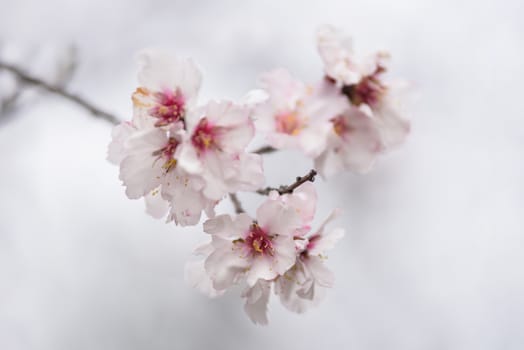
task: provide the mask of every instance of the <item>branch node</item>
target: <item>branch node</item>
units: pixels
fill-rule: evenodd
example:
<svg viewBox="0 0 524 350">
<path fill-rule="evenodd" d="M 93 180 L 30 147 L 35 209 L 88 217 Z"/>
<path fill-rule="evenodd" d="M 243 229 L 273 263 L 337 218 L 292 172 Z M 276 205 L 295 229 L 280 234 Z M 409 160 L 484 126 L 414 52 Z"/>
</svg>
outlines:
<svg viewBox="0 0 524 350">
<path fill-rule="evenodd" d="M 301 185 L 306 182 L 314 182 L 317 174 L 316 170 L 312 169 L 305 175 L 301 177 L 297 177 L 295 182 L 292 184 L 287 186 L 283 185 L 279 186 L 278 188 L 268 187 L 260 189 L 255 192 L 262 195 L 268 195 L 272 191 L 277 191 L 280 195 L 293 193 L 293 191 Z"/>
</svg>

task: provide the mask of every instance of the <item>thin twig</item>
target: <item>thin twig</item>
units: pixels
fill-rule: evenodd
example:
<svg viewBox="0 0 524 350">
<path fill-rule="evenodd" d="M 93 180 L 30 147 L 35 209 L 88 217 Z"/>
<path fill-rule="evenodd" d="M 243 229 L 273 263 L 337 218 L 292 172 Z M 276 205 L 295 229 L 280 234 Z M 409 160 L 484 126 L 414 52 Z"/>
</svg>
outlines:
<svg viewBox="0 0 524 350">
<path fill-rule="evenodd" d="M 243 213 L 245 212 L 242 206 L 240 201 L 237 196 L 236 193 L 229 193 L 229 197 L 234 207 L 236 215 L 237 214 Z"/>
<path fill-rule="evenodd" d="M 0 61 L 0 69 L 5 69 L 13 74 L 23 83 L 33 85 L 45 89 L 46 91 L 54 93 L 81 106 L 97 117 L 107 121 L 113 124 L 117 124 L 120 122 L 117 117 L 110 113 L 102 110 L 78 95 L 69 92 L 63 89 L 62 87 L 50 84 L 25 72 L 21 69 L 13 65 Z"/>
<path fill-rule="evenodd" d="M 278 188 L 267 187 L 267 188 L 257 190 L 256 193 L 263 195 L 268 195 L 272 191 L 277 191 L 280 195 L 285 194 L 291 193 L 298 187 L 304 183 L 309 181 L 312 182 L 314 181 L 317 174 L 316 170 L 312 169 L 309 173 L 301 177 L 297 177 L 295 182 L 287 186 L 283 185 Z"/>
<path fill-rule="evenodd" d="M 69 46 L 68 55 L 66 62 L 61 62 L 57 67 L 57 75 L 55 83 L 56 86 L 64 89 L 74 76 L 77 66 L 76 50 L 74 46 Z M 2 123 L 6 121 L 6 116 L 15 109 L 16 106 L 24 91 L 23 84 L 18 76 L 15 76 L 15 88 L 12 93 L 0 101 L 0 112 L 3 116 Z"/>
<path fill-rule="evenodd" d="M 22 89 L 17 88 L 16 90 L 12 92 L 9 96 L 0 101 L 0 112 L 3 114 L 8 112 L 12 110 L 19 99 L 22 93 Z"/>
<path fill-rule="evenodd" d="M 276 149 L 271 146 L 263 146 L 253 151 L 251 153 L 262 154 L 272 153 L 278 150 Z"/>
</svg>

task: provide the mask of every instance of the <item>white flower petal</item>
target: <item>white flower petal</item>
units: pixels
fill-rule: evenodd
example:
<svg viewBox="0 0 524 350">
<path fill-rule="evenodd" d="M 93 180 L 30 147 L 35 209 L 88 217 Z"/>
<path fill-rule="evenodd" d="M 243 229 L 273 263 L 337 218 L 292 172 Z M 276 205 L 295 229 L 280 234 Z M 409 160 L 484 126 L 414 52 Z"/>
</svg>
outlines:
<svg viewBox="0 0 524 350">
<path fill-rule="evenodd" d="M 332 287 L 334 283 L 334 276 L 333 272 L 326 267 L 322 258 L 315 256 L 309 256 L 303 260 L 304 265 L 311 275 L 315 282 L 324 287 Z"/>
<path fill-rule="evenodd" d="M 263 255 L 258 255 L 252 259 L 252 261 L 248 271 L 246 275 L 246 282 L 248 286 L 252 286 L 260 279 L 267 280 L 271 280 L 277 276 L 277 272 L 273 269 L 274 265 L 273 266 L 274 261 L 273 258 Z"/>
<path fill-rule="evenodd" d="M 268 325 L 268 305 L 271 288 L 270 282 L 260 280 L 254 285 L 250 288 L 246 289 L 242 294 L 242 297 L 246 298 L 244 309 L 246 313 L 253 323 L 263 325 Z"/>
<path fill-rule="evenodd" d="M 186 263 L 184 274 L 186 282 L 192 287 L 198 290 L 198 291 L 211 298 L 215 298 L 224 294 L 225 290 L 218 290 L 213 287 L 213 283 L 207 274 L 204 265 L 204 260 L 197 261 L 193 261 Z"/>
<path fill-rule="evenodd" d="M 267 200 L 257 209 L 257 220 L 260 226 L 270 234 L 273 235 L 275 234 L 285 236 L 292 236 L 296 229 L 300 228 L 301 224 L 301 217 L 296 213 L 295 208 L 289 207 L 280 201 L 276 200 Z"/>
<path fill-rule="evenodd" d="M 193 104 L 200 87 L 202 78 L 200 70 L 192 60 L 181 58 L 169 53 L 163 51 L 152 49 L 143 50 L 139 55 L 139 60 L 141 64 L 141 68 L 138 78 L 141 85 L 150 89 L 157 90 L 171 89 L 176 90 L 177 88 L 181 90 L 188 103 Z"/>
<path fill-rule="evenodd" d="M 228 288 L 232 285 L 237 282 L 240 277 L 244 274 L 249 265 L 249 260 L 241 255 L 241 252 L 234 250 L 234 244 L 230 241 L 214 236 L 213 239 L 213 245 L 215 249 L 213 253 L 209 255 L 205 262 L 205 268 L 213 283 L 214 288 L 218 290 L 223 290 Z"/>
<path fill-rule="evenodd" d="M 108 147 L 108 151 L 107 158 L 110 162 L 114 164 L 118 164 L 124 159 L 126 155 L 126 151 L 125 142 L 132 134 L 136 129 L 131 122 L 122 122 L 113 128 L 111 135 L 112 139 Z"/>
<path fill-rule="evenodd" d="M 154 218 L 159 219 L 165 217 L 169 209 L 169 202 L 163 198 L 160 193 L 160 187 L 148 194 L 144 197 L 146 206 L 146 213 L 150 215 Z"/>
</svg>

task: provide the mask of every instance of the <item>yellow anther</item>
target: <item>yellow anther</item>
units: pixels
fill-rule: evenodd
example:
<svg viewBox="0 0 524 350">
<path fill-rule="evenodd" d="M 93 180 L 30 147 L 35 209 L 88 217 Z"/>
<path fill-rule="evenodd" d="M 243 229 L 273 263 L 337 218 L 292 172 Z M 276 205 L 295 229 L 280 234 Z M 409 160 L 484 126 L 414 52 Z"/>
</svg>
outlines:
<svg viewBox="0 0 524 350">
<path fill-rule="evenodd" d="M 167 161 L 166 161 L 162 167 L 168 172 L 174 168 L 175 168 L 176 164 L 177 164 L 177 160 L 175 159 L 171 159 Z"/>
<path fill-rule="evenodd" d="M 252 244 L 253 247 L 256 252 L 263 253 L 263 251 L 260 246 L 260 242 L 258 240 L 254 240 Z"/>
<path fill-rule="evenodd" d="M 169 108 L 165 106 L 161 106 L 158 108 L 158 112 L 162 115 L 164 115 L 167 114 L 169 112 Z"/>
</svg>

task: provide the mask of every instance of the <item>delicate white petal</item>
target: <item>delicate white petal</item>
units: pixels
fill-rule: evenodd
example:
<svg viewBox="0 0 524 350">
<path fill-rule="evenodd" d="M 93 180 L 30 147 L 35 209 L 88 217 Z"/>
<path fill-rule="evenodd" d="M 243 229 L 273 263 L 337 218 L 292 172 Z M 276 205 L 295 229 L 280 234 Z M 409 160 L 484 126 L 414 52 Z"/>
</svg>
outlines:
<svg viewBox="0 0 524 350">
<path fill-rule="evenodd" d="M 268 93 L 264 90 L 260 89 L 254 89 L 250 91 L 241 99 L 241 103 L 248 106 L 255 106 L 264 102 L 266 102 L 269 97 Z"/>
<path fill-rule="evenodd" d="M 192 287 L 196 289 L 200 292 L 212 298 L 219 296 L 224 294 L 225 290 L 217 290 L 213 287 L 213 283 L 207 274 L 204 265 L 204 260 L 197 261 L 193 261 L 186 263 L 184 273 L 185 271 L 185 279 L 188 284 Z"/>
<path fill-rule="evenodd" d="M 275 108 L 277 110 L 281 110 L 292 109 L 300 98 L 304 95 L 306 88 L 304 84 L 292 77 L 288 71 L 284 69 L 275 69 L 275 70 L 262 74 L 259 81 L 263 88 L 268 92 L 271 103 Z"/>
<path fill-rule="evenodd" d="M 317 196 L 314 184 L 310 182 L 306 182 L 295 189 L 292 194 L 287 194 L 280 197 L 280 199 L 284 202 L 290 207 L 294 209 L 297 214 L 301 217 L 303 226 L 309 223 L 313 220 L 315 214 L 316 208 Z"/>
<path fill-rule="evenodd" d="M 241 213 L 236 216 L 233 221 L 230 215 L 225 214 L 217 216 L 204 222 L 204 232 L 214 235 L 218 236 L 225 239 L 233 239 L 243 237 L 248 230 L 253 221 L 247 214 Z"/>
<path fill-rule="evenodd" d="M 304 285 L 310 282 L 310 277 L 305 274 L 304 267 L 301 261 L 298 258 L 296 264 L 283 275 L 278 278 L 275 283 L 275 294 L 279 296 L 282 304 L 289 310 L 296 313 L 304 313 L 311 305 L 311 301 L 298 295 L 299 291 L 305 288 Z"/>
<path fill-rule="evenodd" d="M 294 208 L 286 206 L 285 204 L 277 200 L 267 200 L 257 209 L 257 220 L 260 226 L 271 234 L 275 234 L 285 236 L 292 236 L 295 230 L 301 227 L 301 218 L 296 212 Z"/>
<path fill-rule="evenodd" d="M 297 254 L 294 241 L 292 237 L 284 236 L 277 236 L 272 241 L 275 253 L 272 260 L 272 270 L 279 274 L 283 274 L 295 263 Z"/>
<path fill-rule="evenodd" d="M 267 142 L 272 146 L 279 149 L 300 149 L 306 156 L 314 158 L 321 154 L 326 146 L 326 140 L 331 129 L 331 120 L 349 107 L 348 101 L 338 88 L 323 81 L 313 86 L 306 86 L 302 83 L 293 79 L 286 71 L 274 71 L 266 74 L 262 80 L 263 85 L 268 91 L 269 99 L 256 107 L 253 114 L 256 120 L 257 128 L 267 134 Z"/>
<path fill-rule="evenodd" d="M 221 151 L 228 153 L 239 153 L 244 152 L 246 148 L 253 138 L 255 130 L 253 122 L 249 120 L 247 112 L 242 118 L 238 120 L 239 124 L 233 127 L 226 128 L 220 136 L 220 147 Z M 242 121 L 244 123 L 239 123 Z"/>
<path fill-rule="evenodd" d="M 326 267 L 322 258 L 315 256 L 309 256 L 303 260 L 304 265 L 316 283 L 317 283 L 321 286 L 326 287 L 332 287 L 334 283 L 334 276 L 333 272 Z"/>
<path fill-rule="evenodd" d="M 108 147 L 108 151 L 107 158 L 111 163 L 115 164 L 119 164 L 125 157 L 126 153 L 125 143 L 126 141 L 136 129 L 130 122 L 122 122 L 113 128 L 111 136 L 112 136 L 112 140 Z"/>
<path fill-rule="evenodd" d="M 242 297 L 246 298 L 244 309 L 246 313 L 253 323 L 257 324 L 266 325 L 268 324 L 268 318 L 267 314 L 268 310 L 268 305 L 271 288 L 270 282 L 260 280 L 254 285 L 250 288 L 248 288 L 242 293 Z"/>
<path fill-rule="evenodd" d="M 227 184 L 228 192 L 249 191 L 254 191 L 262 187 L 265 182 L 262 163 L 262 157 L 257 154 L 253 154 L 241 153 L 238 157 L 232 164 L 230 170 L 233 170 L 233 176 L 227 176 Z"/>
<path fill-rule="evenodd" d="M 321 234 L 318 239 L 315 239 L 314 244 L 310 247 L 308 247 L 308 250 L 311 255 L 317 255 L 322 254 L 327 251 L 332 249 L 335 245 L 344 235 L 345 231 L 341 228 L 336 228 L 325 234 Z"/>
<path fill-rule="evenodd" d="M 273 268 L 274 261 L 273 258 L 264 255 L 260 255 L 253 258 L 250 266 L 247 272 L 246 277 L 246 282 L 248 286 L 252 286 L 260 279 L 267 280 L 271 280 L 277 276 L 277 272 Z"/>
<path fill-rule="evenodd" d="M 324 63 L 324 68 L 326 75 L 335 80 L 339 86 L 356 84 L 365 76 L 372 74 L 376 68 L 378 62 L 382 59 L 382 55 L 372 55 L 362 58 L 357 57 L 353 51 L 351 38 L 345 34 L 342 30 L 329 25 L 324 25 L 319 28 L 317 32 L 317 47 L 320 55 Z"/>
<path fill-rule="evenodd" d="M 202 193 L 208 198 L 217 200 L 226 195 L 229 191 L 229 186 L 225 183 L 226 175 L 232 169 L 227 165 L 231 164 L 233 156 L 232 156 L 218 152 L 213 152 L 215 153 L 207 155 L 203 161 L 205 167 L 205 171 L 202 175 L 206 183 Z"/>
<path fill-rule="evenodd" d="M 215 249 L 213 253 L 209 255 L 205 262 L 205 268 L 210 278 L 212 279 L 214 288 L 220 290 L 226 289 L 235 283 L 246 270 L 249 266 L 249 260 L 242 256 L 241 253 L 234 249 L 234 244 L 230 241 L 214 236 L 213 239 L 213 245 Z"/>
<path fill-rule="evenodd" d="M 200 70 L 192 60 L 178 57 L 169 53 L 153 49 L 143 50 L 139 55 L 139 60 L 141 64 L 141 69 L 138 76 L 140 84 L 145 87 L 156 90 L 173 89 L 179 88 L 182 92 L 185 98 L 190 102 L 195 99 L 200 87 L 202 78 Z"/>
<path fill-rule="evenodd" d="M 191 174 L 198 174 L 202 173 L 203 169 L 203 165 L 196 152 L 194 148 L 187 144 L 180 145 L 180 150 L 177 156 L 177 165 L 182 168 L 187 172 Z"/>
<path fill-rule="evenodd" d="M 171 207 L 168 220 L 173 220 L 177 224 L 183 226 L 198 224 L 203 210 L 210 211 L 210 207 L 214 207 L 218 202 L 204 197 L 201 192 L 202 186 L 200 179 L 183 172 L 177 167 L 172 171 L 170 171 L 163 182 L 162 191 L 162 196 L 169 199 Z"/>
<path fill-rule="evenodd" d="M 248 106 L 235 104 L 229 101 L 211 101 L 207 110 L 206 116 L 210 121 L 211 123 L 227 128 L 237 127 L 245 125 L 250 125 L 251 121 L 249 117 L 250 111 L 251 110 Z"/>
<path fill-rule="evenodd" d="M 204 222 L 203 228 L 206 233 L 214 235 L 216 234 L 221 236 L 225 235 L 227 236 L 233 225 L 233 221 L 230 215 L 224 214 L 215 217 Z"/>
<path fill-rule="evenodd" d="M 163 198 L 160 193 L 160 187 L 148 194 L 144 197 L 146 205 L 146 213 L 150 215 L 154 218 L 159 219 L 165 217 L 169 209 L 169 202 Z"/>
<path fill-rule="evenodd" d="M 382 142 L 381 135 L 375 120 L 371 118 L 360 110 L 355 108 L 350 108 L 342 115 L 337 118 L 338 125 L 334 124 L 328 143 L 326 150 L 320 156 L 315 159 L 315 165 L 322 177 L 327 178 L 345 169 L 359 173 L 364 173 L 370 170 L 376 159 L 382 150 Z"/>
<path fill-rule="evenodd" d="M 163 174 L 162 162 L 156 161 L 152 155 L 147 153 L 140 153 L 127 156 L 122 162 L 120 168 L 120 178 L 126 187 L 126 195 L 131 199 L 137 199 L 149 193 L 159 186 L 161 182 L 161 177 Z"/>
<path fill-rule="evenodd" d="M 373 106 L 373 113 L 380 131 L 383 143 L 386 148 L 394 147 L 399 145 L 404 142 L 410 131 L 410 122 L 402 117 L 398 111 L 399 109 L 392 97 L 385 96 L 378 106 Z"/>
<path fill-rule="evenodd" d="M 212 253 L 214 249 L 212 242 L 211 241 L 209 242 L 203 243 L 198 246 L 193 250 L 193 254 L 197 256 L 204 256 L 206 257 Z"/>
</svg>

